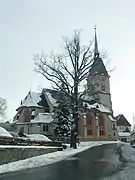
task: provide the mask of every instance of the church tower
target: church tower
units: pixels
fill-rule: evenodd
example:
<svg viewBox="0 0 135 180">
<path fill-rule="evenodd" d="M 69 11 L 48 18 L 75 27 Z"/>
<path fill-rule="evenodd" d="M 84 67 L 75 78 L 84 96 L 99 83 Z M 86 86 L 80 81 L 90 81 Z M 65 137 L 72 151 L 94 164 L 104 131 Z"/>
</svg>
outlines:
<svg viewBox="0 0 135 180">
<path fill-rule="evenodd" d="M 87 87 L 90 91 L 90 95 L 95 97 L 97 103 L 101 103 L 112 112 L 112 104 L 110 90 L 110 77 L 107 71 L 102 59 L 98 50 L 98 45 L 96 31 L 96 27 L 95 30 L 95 37 L 94 54 L 94 60 L 89 72 L 89 75 L 87 79 Z"/>
</svg>

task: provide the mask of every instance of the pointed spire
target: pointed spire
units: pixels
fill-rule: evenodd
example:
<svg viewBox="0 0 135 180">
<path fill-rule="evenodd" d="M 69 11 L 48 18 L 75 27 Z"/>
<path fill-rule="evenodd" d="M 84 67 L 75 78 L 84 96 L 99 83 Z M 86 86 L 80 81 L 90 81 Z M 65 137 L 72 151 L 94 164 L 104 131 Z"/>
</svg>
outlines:
<svg viewBox="0 0 135 180">
<path fill-rule="evenodd" d="M 96 26 L 95 29 L 95 41 L 94 54 L 94 58 L 99 57 L 98 45 L 97 41 L 96 30 Z"/>
</svg>

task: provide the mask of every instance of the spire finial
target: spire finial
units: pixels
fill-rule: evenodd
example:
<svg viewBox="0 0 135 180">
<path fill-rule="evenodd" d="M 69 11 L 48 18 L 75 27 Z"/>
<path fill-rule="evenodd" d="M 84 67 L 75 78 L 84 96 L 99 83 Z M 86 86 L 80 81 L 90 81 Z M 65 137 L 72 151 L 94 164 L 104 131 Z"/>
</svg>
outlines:
<svg viewBox="0 0 135 180">
<path fill-rule="evenodd" d="M 94 56 L 95 58 L 99 56 L 98 47 L 97 39 L 96 32 L 96 24 L 94 30 L 95 28 L 95 43 L 94 52 Z"/>
</svg>

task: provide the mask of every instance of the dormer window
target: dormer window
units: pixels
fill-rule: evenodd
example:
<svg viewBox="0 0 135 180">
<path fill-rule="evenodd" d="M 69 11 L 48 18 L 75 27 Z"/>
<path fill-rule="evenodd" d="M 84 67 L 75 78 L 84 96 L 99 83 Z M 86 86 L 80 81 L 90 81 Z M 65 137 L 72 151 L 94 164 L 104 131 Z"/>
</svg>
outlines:
<svg viewBox="0 0 135 180">
<path fill-rule="evenodd" d="M 35 117 L 35 109 L 33 109 L 31 113 L 31 119 L 34 119 Z"/>
<path fill-rule="evenodd" d="M 18 114 L 17 113 L 16 120 L 18 120 L 20 115 Z"/>
</svg>

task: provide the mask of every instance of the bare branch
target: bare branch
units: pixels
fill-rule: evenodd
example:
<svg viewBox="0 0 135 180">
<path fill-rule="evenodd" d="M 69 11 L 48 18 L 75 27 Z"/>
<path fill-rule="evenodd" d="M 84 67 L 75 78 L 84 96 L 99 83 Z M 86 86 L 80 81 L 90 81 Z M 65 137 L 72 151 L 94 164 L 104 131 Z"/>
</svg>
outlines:
<svg viewBox="0 0 135 180">
<path fill-rule="evenodd" d="M 0 98 L 0 116 L 3 118 L 4 117 L 6 112 L 5 112 L 7 108 L 6 100 L 2 98 Z"/>
</svg>

